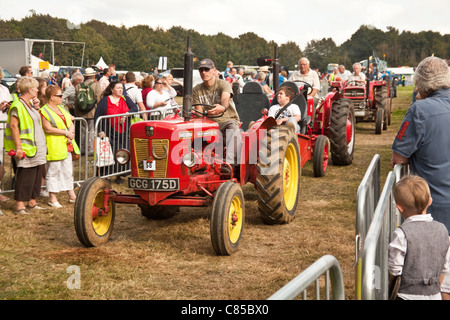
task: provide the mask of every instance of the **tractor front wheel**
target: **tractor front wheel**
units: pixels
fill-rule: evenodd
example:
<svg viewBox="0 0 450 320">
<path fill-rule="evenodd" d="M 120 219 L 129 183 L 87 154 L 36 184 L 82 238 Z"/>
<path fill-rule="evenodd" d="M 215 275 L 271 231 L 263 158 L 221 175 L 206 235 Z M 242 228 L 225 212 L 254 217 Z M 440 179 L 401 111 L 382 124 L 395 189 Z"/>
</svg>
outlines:
<svg viewBox="0 0 450 320">
<path fill-rule="evenodd" d="M 329 154 L 329 141 L 327 137 L 323 135 L 319 135 L 315 142 L 313 154 L 313 171 L 315 177 L 321 177 L 325 176 L 328 164 Z"/>
<path fill-rule="evenodd" d="M 278 126 L 267 130 L 264 138 L 259 143 L 260 146 L 257 167 L 256 187 L 258 199 L 258 207 L 262 220 L 267 224 L 281 224 L 288 223 L 294 219 L 295 214 L 300 195 L 300 187 L 301 165 L 298 139 L 296 134 L 293 129 L 287 126 Z"/>
<path fill-rule="evenodd" d="M 105 190 L 110 189 L 110 181 L 97 177 L 93 177 L 86 180 L 82 185 L 78 193 L 74 208 L 74 221 L 76 233 L 79 240 L 85 247 L 95 247 L 105 244 L 109 239 L 111 235 L 115 218 L 115 203 L 110 201 L 105 205 L 104 200 Z"/>
<path fill-rule="evenodd" d="M 210 228 L 211 240 L 214 251 L 219 255 L 230 255 L 238 249 L 239 242 L 242 236 L 245 216 L 244 199 L 243 193 L 241 188 L 238 184 L 231 181 L 227 181 L 218 188 L 214 196 L 210 224 Z"/>
</svg>

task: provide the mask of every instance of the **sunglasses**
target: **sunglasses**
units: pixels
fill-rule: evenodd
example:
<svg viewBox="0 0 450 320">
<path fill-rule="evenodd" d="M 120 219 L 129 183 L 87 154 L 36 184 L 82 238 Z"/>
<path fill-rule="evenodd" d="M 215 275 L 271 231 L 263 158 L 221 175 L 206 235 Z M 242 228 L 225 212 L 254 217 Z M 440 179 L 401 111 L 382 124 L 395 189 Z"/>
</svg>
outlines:
<svg viewBox="0 0 450 320">
<path fill-rule="evenodd" d="M 162 84 L 162 82 L 155 82 L 155 84 Z"/>
<path fill-rule="evenodd" d="M 62 98 L 64 96 L 61 94 L 59 95 L 53 95 L 56 97 Z"/>
<path fill-rule="evenodd" d="M 204 72 L 208 72 L 212 69 L 208 68 L 203 68 L 199 69 L 199 71 L 200 73 Z"/>
</svg>

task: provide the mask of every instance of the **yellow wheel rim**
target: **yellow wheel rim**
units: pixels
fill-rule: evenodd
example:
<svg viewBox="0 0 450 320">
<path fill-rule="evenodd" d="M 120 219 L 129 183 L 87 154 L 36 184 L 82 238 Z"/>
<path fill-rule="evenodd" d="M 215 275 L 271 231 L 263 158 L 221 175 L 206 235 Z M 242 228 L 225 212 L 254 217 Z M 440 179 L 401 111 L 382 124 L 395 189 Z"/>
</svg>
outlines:
<svg viewBox="0 0 450 320">
<path fill-rule="evenodd" d="M 292 210 L 294 207 L 297 199 L 299 175 L 298 160 L 295 146 L 291 142 L 288 146 L 285 157 L 283 167 L 283 187 L 284 199 L 285 205 L 288 210 Z"/>
<path fill-rule="evenodd" d="M 231 243 L 235 243 L 239 240 L 242 229 L 243 221 L 243 213 L 242 204 L 241 200 L 239 196 L 235 196 L 232 201 L 230 206 L 228 218 L 228 224 L 229 238 Z"/>
<path fill-rule="evenodd" d="M 108 206 L 109 204 L 110 211 L 107 216 L 100 216 L 93 218 L 92 225 L 94 230 L 97 235 L 102 236 L 106 234 L 110 228 L 112 219 L 112 213 L 113 207 L 111 202 L 109 202 Z M 104 196 L 103 190 L 99 190 L 94 198 L 94 202 L 93 206 L 94 206 L 100 209 L 103 205 L 103 194 Z"/>
</svg>

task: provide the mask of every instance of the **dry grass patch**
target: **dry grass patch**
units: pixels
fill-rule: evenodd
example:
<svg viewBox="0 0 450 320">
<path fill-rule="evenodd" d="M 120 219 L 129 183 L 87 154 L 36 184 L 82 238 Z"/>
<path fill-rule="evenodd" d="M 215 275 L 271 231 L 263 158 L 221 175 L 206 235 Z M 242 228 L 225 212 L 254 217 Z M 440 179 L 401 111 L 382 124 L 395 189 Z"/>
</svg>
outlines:
<svg viewBox="0 0 450 320">
<path fill-rule="evenodd" d="M 390 148 L 406 108 L 409 92 L 399 91 L 399 98 L 394 99 L 394 108 L 399 101 L 401 111 L 394 113 L 393 124 L 380 135 L 374 135 L 374 123 L 359 123 L 357 127 L 354 161 L 352 165 L 343 167 L 330 165 L 326 177 L 314 179 L 311 163 L 307 164 L 302 171 L 301 186 L 301 201 L 294 221 L 287 225 L 266 226 L 262 223 L 257 209 L 256 194 L 252 185 L 244 186 L 246 217 L 243 236 L 238 252 L 232 256 L 224 257 L 216 256 L 211 245 L 209 231 L 210 208 L 182 208 L 180 213 L 170 219 L 162 221 L 152 221 L 145 219 L 136 205 L 118 205 L 114 230 L 110 243 L 98 248 L 84 248 L 77 239 L 73 224 L 73 205 L 67 203 L 67 197 L 61 193 L 60 200 L 65 208 L 27 216 L 17 216 L 13 214 L 14 200 L 1 204 L 3 213 L 0 220 L 0 299 L 220 299 L 266 299 L 323 255 L 330 254 L 337 258 L 343 271 L 347 299 L 354 299 L 354 251 L 356 196 L 358 186 L 374 154 L 379 152 L 382 162 L 382 179 L 390 169 Z M 69 276 L 66 271 L 70 265 L 79 265 L 81 272 L 81 290 L 69 290 L 65 284 Z M 127 192 L 123 185 L 112 185 L 119 190 Z M 46 199 L 42 198 L 38 201 L 45 206 Z"/>
</svg>

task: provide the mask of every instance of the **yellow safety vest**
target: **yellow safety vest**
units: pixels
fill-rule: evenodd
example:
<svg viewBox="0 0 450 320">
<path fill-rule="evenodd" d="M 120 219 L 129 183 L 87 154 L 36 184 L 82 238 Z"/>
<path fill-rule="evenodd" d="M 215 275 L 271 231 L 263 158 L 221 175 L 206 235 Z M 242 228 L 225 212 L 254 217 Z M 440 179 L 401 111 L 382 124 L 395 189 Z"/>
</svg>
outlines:
<svg viewBox="0 0 450 320">
<path fill-rule="evenodd" d="M 15 150 L 16 146 L 13 140 L 12 136 L 12 132 L 10 126 L 10 121 L 11 117 L 10 114 L 13 109 L 17 109 L 17 115 L 19 119 L 19 135 L 21 142 L 21 146 L 27 157 L 34 157 L 37 151 L 37 147 L 35 141 L 35 130 L 33 120 L 30 114 L 29 115 L 28 107 L 23 104 L 19 99 L 15 99 L 11 105 L 8 114 L 7 125 L 5 129 L 4 140 L 4 149 L 8 152 L 11 150 Z"/>
<path fill-rule="evenodd" d="M 64 136 L 49 134 L 45 133 L 47 148 L 48 151 L 47 156 L 47 161 L 56 161 L 65 159 L 68 155 L 68 151 L 67 144 L 68 138 Z M 64 116 L 65 121 L 55 112 L 46 104 L 39 110 L 46 120 L 47 119 L 54 128 L 65 130 L 69 128 L 70 121 L 69 120 L 71 116 L 62 105 L 58 105 L 58 108 Z M 72 140 L 73 147 L 76 154 L 81 154 L 75 140 Z"/>
</svg>

